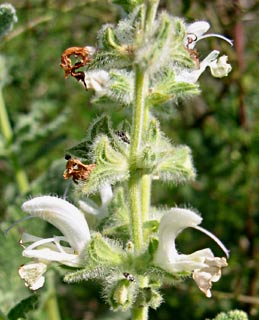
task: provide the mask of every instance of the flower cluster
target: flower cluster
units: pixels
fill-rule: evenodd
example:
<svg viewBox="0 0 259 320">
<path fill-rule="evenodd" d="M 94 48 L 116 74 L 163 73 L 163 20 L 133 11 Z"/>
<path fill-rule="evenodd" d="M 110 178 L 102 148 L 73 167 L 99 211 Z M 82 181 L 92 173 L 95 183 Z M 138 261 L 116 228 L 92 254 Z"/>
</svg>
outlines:
<svg viewBox="0 0 259 320">
<path fill-rule="evenodd" d="M 39 289 L 44 283 L 44 278 L 43 274 L 47 271 L 47 267 L 51 262 L 55 262 L 72 267 L 83 267 L 86 263 L 85 259 L 87 247 L 90 240 L 90 232 L 86 221 L 82 213 L 74 206 L 65 200 L 56 197 L 46 196 L 33 198 L 22 205 L 23 210 L 52 224 L 62 232 L 64 236 L 54 236 L 51 238 L 44 239 L 28 234 L 24 234 L 20 242 L 24 248 L 23 252 L 23 256 L 32 258 L 33 262 L 20 267 L 19 274 L 25 281 L 26 286 L 33 290 Z M 212 284 L 220 279 L 221 273 L 221 268 L 227 266 L 226 259 L 215 257 L 209 248 L 197 251 L 187 255 L 178 253 L 175 246 L 175 241 L 180 232 L 188 227 L 199 229 L 210 235 L 215 240 L 215 236 L 201 228 L 197 228 L 203 219 L 190 209 L 173 208 L 163 216 L 160 222 L 158 232 L 159 244 L 156 252 L 154 256 L 154 264 L 173 274 L 176 273 L 192 272 L 194 279 L 201 291 L 203 291 L 207 297 L 211 297 L 210 291 Z M 95 208 L 81 201 L 80 206 L 89 213 L 96 214 L 102 217 L 104 210 Z M 112 194 L 109 186 L 105 186 L 105 190 L 102 191 L 104 206 L 111 198 Z M 217 238 L 216 240 L 228 257 L 228 251 Z M 68 246 L 60 245 L 61 241 L 67 243 Z"/>
</svg>

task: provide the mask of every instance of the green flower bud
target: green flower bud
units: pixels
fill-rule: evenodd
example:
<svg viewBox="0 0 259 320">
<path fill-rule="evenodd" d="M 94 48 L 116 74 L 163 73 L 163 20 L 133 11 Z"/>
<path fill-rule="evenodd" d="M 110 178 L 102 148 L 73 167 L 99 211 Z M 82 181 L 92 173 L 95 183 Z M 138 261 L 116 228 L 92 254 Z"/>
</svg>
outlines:
<svg viewBox="0 0 259 320">
<path fill-rule="evenodd" d="M 112 309 L 116 312 L 119 308 L 120 309 L 124 311 L 128 310 L 131 307 L 135 300 L 136 285 L 134 281 L 130 281 L 126 279 L 122 279 L 115 284 L 115 285 L 110 288 L 105 290 L 107 295 L 108 295 L 108 299 Z M 106 291 L 110 290 L 110 292 Z"/>
<path fill-rule="evenodd" d="M 163 299 L 160 293 L 155 289 L 151 287 L 143 287 L 138 296 L 138 301 L 141 305 L 148 306 L 154 309 L 158 308 L 162 302 L 163 300 Z"/>
</svg>

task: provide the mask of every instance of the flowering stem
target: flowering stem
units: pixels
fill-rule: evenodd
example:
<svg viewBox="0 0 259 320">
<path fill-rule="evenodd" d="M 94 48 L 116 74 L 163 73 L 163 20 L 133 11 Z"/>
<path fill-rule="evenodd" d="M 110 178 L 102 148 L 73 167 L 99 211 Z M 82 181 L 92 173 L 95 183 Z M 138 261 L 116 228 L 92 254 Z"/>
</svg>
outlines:
<svg viewBox="0 0 259 320">
<path fill-rule="evenodd" d="M 148 129 L 149 121 L 149 111 L 148 107 L 145 103 L 146 97 L 148 90 L 148 73 L 141 69 L 137 64 L 135 67 L 135 102 L 133 106 L 132 129 L 132 136 L 130 156 L 130 164 L 131 172 L 128 186 L 129 186 L 131 232 L 136 251 L 142 250 L 143 242 L 143 224 L 148 218 L 148 214 L 150 205 L 151 189 L 151 175 L 141 173 L 140 153 L 142 146 L 143 136 Z M 146 0 L 146 8 L 144 32 L 148 32 L 152 26 L 154 21 L 159 0 Z M 140 303 L 139 305 L 137 300 L 132 309 L 132 320 L 148 320 L 148 307 Z M 148 278 L 145 278 L 143 285 L 148 282 Z"/>
<path fill-rule="evenodd" d="M 146 16 L 145 31 L 151 30 L 149 29 L 152 28 L 152 27 L 156 14 L 159 2 L 159 0 L 146 0 Z"/>
<path fill-rule="evenodd" d="M 146 88 L 145 81 L 145 75 L 143 71 L 137 66 L 135 68 L 135 104 L 133 110 L 132 126 L 133 130 L 132 136 L 130 157 L 131 169 L 131 175 L 129 181 L 129 195 L 130 201 L 131 223 L 131 228 L 132 236 L 136 251 L 140 250 L 142 245 L 143 239 L 142 219 L 141 206 L 141 184 L 142 176 L 138 170 L 138 157 L 140 152 L 142 139 L 144 119 L 145 107 L 145 92 Z"/>
<path fill-rule="evenodd" d="M 54 282 L 55 280 L 53 271 L 49 271 L 47 275 L 48 287 L 48 297 L 46 302 L 45 305 L 46 312 L 49 320 L 61 320 L 57 300 L 55 286 Z"/>
<path fill-rule="evenodd" d="M 132 320 L 147 320 L 148 318 L 148 308 L 147 306 L 139 305 L 136 304 L 133 309 L 132 312 Z M 143 288 L 148 287 L 149 280 L 147 276 L 141 276 L 143 277 L 139 277 L 139 284 L 140 288 Z"/>
<path fill-rule="evenodd" d="M 133 308 L 132 313 L 132 320 L 143 320 L 148 319 L 148 307 L 139 306 L 141 307 L 137 307 Z"/>
<path fill-rule="evenodd" d="M 148 216 L 150 205 L 151 194 L 151 190 L 152 178 L 150 174 L 144 174 L 142 178 L 141 188 L 142 200 L 141 204 L 142 208 L 142 221 L 143 223 L 148 220 Z M 145 106 L 144 113 L 143 128 L 143 132 L 147 132 L 149 123 L 149 108 L 146 104 Z"/>
<path fill-rule="evenodd" d="M 8 116 L 2 92 L 2 88 L 0 88 L 0 118 L 1 130 L 2 134 L 5 139 L 7 145 L 9 145 L 12 141 L 13 137 L 13 133 Z M 17 157 L 14 153 L 10 153 L 10 159 L 12 163 L 19 189 L 21 193 L 26 193 L 29 189 L 29 185 L 27 177 L 25 171 L 22 169 L 20 165 Z"/>
</svg>

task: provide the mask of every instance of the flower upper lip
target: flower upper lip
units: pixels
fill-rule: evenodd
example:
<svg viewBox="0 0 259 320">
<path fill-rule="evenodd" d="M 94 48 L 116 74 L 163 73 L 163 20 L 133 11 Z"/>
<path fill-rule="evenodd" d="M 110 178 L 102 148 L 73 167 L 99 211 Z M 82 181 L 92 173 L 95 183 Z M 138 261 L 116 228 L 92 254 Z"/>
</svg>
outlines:
<svg viewBox="0 0 259 320">
<path fill-rule="evenodd" d="M 23 210 L 33 216 L 42 218 L 53 225 L 62 232 L 66 240 L 76 252 L 81 252 L 82 250 L 90 239 L 90 232 L 86 221 L 83 214 L 73 205 L 66 201 L 62 199 L 56 197 L 48 196 L 40 196 L 32 199 L 24 203 L 22 207 Z"/>
<path fill-rule="evenodd" d="M 198 41 L 205 38 L 211 37 L 215 37 L 220 38 L 228 42 L 231 46 L 233 45 L 233 41 L 222 35 L 213 33 L 209 34 L 203 34 L 208 31 L 210 27 L 209 23 L 205 21 L 198 21 L 188 25 L 186 29 L 187 35 L 186 34 L 185 44 L 186 48 L 190 49 L 194 49 L 195 46 Z"/>
<path fill-rule="evenodd" d="M 65 200 L 56 197 L 48 196 L 41 196 L 27 201 L 22 205 L 22 209 L 30 214 L 31 216 L 38 217 L 52 224 L 63 233 L 63 236 L 55 236 L 46 239 L 24 233 L 20 242 L 23 248 L 23 256 L 33 258 L 35 261 L 20 267 L 19 274 L 25 281 L 25 285 L 32 290 L 36 290 L 43 286 L 45 279 L 44 274 L 47 269 L 47 265 L 53 262 L 57 262 L 61 264 L 73 267 L 82 267 L 85 257 L 84 250 L 90 240 L 90 232 L 84 216 L 76 207 Z"/>
</svg>

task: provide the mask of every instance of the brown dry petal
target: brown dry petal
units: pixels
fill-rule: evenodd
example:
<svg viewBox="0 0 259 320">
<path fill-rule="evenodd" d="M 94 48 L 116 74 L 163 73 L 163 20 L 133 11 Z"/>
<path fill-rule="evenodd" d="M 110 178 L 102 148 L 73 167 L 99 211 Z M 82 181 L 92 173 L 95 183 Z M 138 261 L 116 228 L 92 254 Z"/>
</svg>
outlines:
<svg viewBox="0 0 259 320">
<path fill-rule="evenodd" d="M 216 282 L 220 279 L 221 275 L 221 268 L 225 267 L 228 265 L 226 259 L 224 258 L 220 258 L 216 257 L 214 258 L 206 258 L 204 262 L 207 266 L 201 269 L 194 270 L 192 277 L 198 286 L 201 291 L 205 293 L 206 297 L 210 298 L 212 295 L 210 290 L 212 286 L 212 282 Z"/>
</svg>

